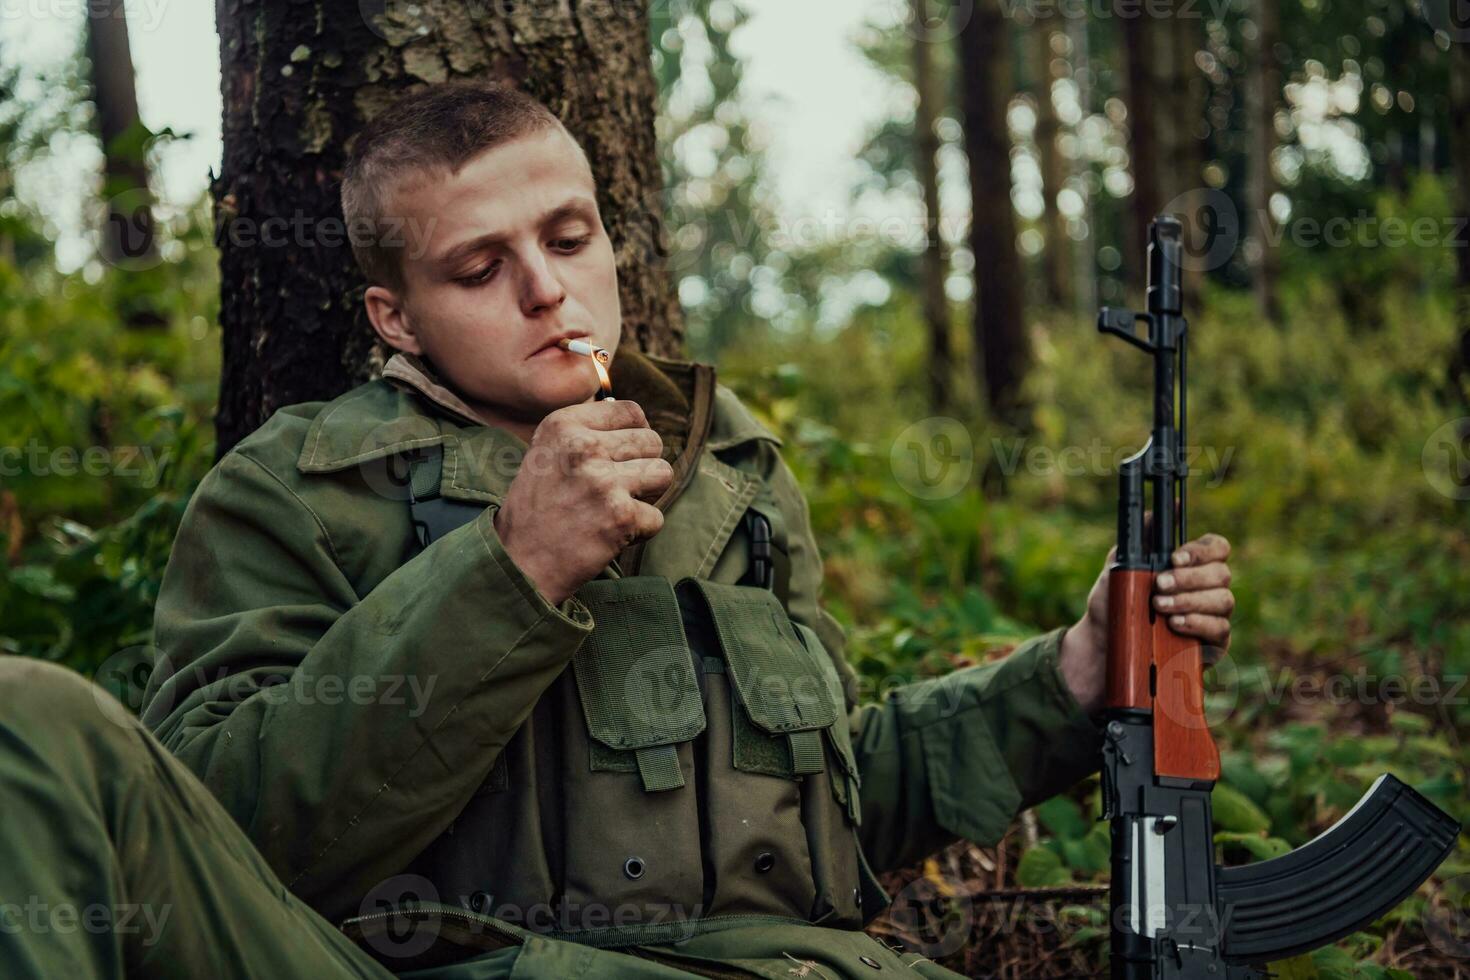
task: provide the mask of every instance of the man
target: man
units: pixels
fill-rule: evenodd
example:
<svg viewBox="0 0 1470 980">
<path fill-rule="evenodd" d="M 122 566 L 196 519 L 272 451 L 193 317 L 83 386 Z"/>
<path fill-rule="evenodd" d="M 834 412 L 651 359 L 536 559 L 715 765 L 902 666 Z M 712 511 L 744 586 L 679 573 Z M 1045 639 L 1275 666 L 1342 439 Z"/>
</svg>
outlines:
<svg viewBox="0 0 1470 980">
<path fill-rule="evenodd" d="M 4 667 L 0 798 L 11 834 L 0 864 L 0 892 L 109 908 L 135 901 L 172 914 L 149 933 L 23 930 L 0 935 L 7 975 L 546 977 L 952 976 L 925 958 L 883 946 L 859 928 L 886 902 L 873 871 L 902 866 L 960 836 L 993 844 L 1018 810 L 1066 788 L 1097 767 L 1106 592 L 1096 586 L 1079 623 L 1027 641 L 1003 661 L 897 690 L 882 704 L 856 705 L 840 627 L 819 605 L 822 568 L 803 497 L 770 434 L 705 367 L 617 349 L 611 368 L 616 401 L 599 401 L 591 362 L 556 345 L 566 337 L 616 349 L 621 327 L 614 262 L 583 151 L 544 105 L 500 86 L 435 86 L 384 112 L 356 140 L 342 191 L 348 223 L 378 233 L 355 241 L 371 324 L 396 354 L 377 379 L 331 401 L 284 408 L 207 475 L 186 513 L 156 606 L 157 665 L 142 716 L 157 740 L 105 698 L 40 663 Z M 1229 642 L 1228 544 L 1211 534 L 1187 546 L 1157 602 L 1181 630 L 1222 648 Z"/>
</svg>

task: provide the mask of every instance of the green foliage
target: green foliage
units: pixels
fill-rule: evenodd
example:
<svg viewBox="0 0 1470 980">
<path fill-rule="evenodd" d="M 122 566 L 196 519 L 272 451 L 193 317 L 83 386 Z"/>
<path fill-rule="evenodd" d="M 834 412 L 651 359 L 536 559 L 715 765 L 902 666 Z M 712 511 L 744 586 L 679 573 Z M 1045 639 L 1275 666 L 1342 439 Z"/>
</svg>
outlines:
<svg viewBox="0 0 1470 980">
<path fill-rule="evenodd" d="M 0 600 L 0 651 L 57 660 L 87 672 L 122 649 L 149 643 L 153 605 L 178 522 L 191 491 L 213 460 L 211 416 L 218 376 L 218 342 L 212 326 L 217 308 L 217 280 L 204 224 L 197 221 L 180 230 L 172 247 L 176 261 L 128 274 L 109 269 L 62 277 L 40 262 L 21 269 L 0 260 L 0 448 Z M 163 326 L 130 329 L 124 318 L 142 300 Z"/>
</svg>

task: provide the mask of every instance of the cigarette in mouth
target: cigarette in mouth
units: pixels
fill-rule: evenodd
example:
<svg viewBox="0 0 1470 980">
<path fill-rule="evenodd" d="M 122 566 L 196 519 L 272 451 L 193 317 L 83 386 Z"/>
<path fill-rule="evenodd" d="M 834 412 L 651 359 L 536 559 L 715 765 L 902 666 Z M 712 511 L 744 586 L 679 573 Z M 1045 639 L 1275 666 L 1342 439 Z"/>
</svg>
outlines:
<svg viewBox="0 0 1470 980">
<path fill-rule="evenodd" d="M 613 400 L 611 383 L 607 365 L 611 359 L 608 350 L 593 345 L 583 340 L 565 338 L 558 341 L 558 346 L 567 351 L 589 357 L 597 373 L 600 386 L 594 400 Z"/>
</svg>

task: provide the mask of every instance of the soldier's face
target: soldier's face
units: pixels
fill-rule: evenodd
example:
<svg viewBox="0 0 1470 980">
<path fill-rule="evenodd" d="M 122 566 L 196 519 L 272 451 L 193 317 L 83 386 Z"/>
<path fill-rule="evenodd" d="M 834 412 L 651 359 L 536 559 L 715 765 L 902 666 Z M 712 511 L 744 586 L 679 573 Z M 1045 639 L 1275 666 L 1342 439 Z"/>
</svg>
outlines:
<svg viewBox="0 0 1470 980">
<path fill-rule="evenodd" d="M 573 335 L 614 352 L 622 329 L 614 253 L 597 209 L 594 180 L 577 145 L 559 129 L 525 136 L 479 154 L 454 174 L 441 170 L 399 185 L 389 199 L 389 214 L 401 220 L 408 246 L 403 251 L 404 289 L 397 291 L 371 286 L 366 295 L 370 317 L 386 341 L 398 349 L 424 355 L 471 406 L 489 416 L 532 424 L 552 410 L 591 399 L 599 385 L 590 359 L 555 347 L 556 339 Z"/>
</svg>

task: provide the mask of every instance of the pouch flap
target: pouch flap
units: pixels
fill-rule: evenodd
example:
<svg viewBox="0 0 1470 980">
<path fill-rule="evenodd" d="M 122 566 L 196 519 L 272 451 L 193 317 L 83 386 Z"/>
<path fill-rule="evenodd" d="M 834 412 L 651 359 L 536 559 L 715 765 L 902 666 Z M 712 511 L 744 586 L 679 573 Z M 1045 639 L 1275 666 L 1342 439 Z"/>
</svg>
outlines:
<svg viewBox="0 0 1470 980">
<path fill-rule="evenodd" d="M 690 647 L 683 630 L 679 607 L 670 581 L 661 575 L 589 580 L 576 593 L 592 614 L 595 625 L 573 660 L 578 694 L 590 736 L 609 749 L 638 752 L 638 767 L 649 789 L 675 788 L 683 784 L 672 745 L 692 739 L 705 729 L 705 717 Z"/>
<path fill-rule="evenodd" d="M 802 641 L 777 597 L 767 589 L 719 583 L 689 577 L 679 583 L 697 590 L 706 600 L 736 695 L 755 725 L 770 735 L 816 731 L 830 726 L 838 714 L 819 660 Z M 803 739 L 801 749 L 811 740 Z"/>
</svg>

